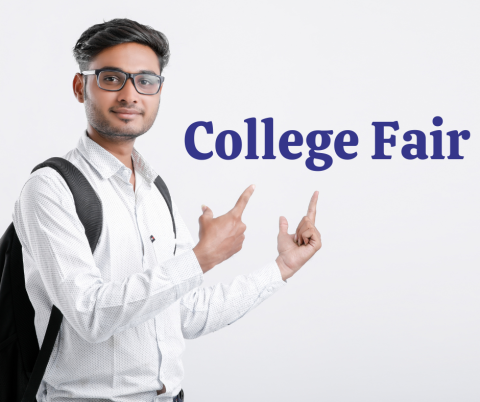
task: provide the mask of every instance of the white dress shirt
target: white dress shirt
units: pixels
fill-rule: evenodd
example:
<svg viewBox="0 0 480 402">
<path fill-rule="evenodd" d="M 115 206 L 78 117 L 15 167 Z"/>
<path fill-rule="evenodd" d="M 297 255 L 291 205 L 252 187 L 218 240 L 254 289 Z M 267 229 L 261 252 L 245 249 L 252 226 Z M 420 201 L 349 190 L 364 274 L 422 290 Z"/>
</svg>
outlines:
<svg viewBox="0 0 480 402">
<path fill-rule="evenodd" d="M 132 154 L 136 180 L 135 192 L 130 181 L 132 171 L 84 133 L 75 149 L 63 156 L 84 174 L 100 198 L 103 209 L 102 232 L 93 256 L 83 227 L 76 213 L 73 197 L 62 177 L 52 168 L 42 168 L 30 175 L 15 205 L 13 222 L 22 246 L 27 291 L 35 311 L 35 325 L 38 341 L 42 345 L 53 303 L 65 315 L 37 397 L 38 402 L 135 402 L 170 401 L 180 390 L 184 372 L 181 360 L 185 338 L 192 339 L 219 329 L 234 322 L 286 284 L 282 279 L 276 262 L 272 261 L 252 273 L 235 277 L 231 283 L 202 288 L 203 274 L 193 250 L 193 240 L 172 199 L 177 236 L 175 241 L 171 218 L 166 202 L 152 181 L 158 176 L 135 149 Z M 157 396 L 156 390 L 161 390 L 164 384 L 167 392 Z M 172 255 L 176 244 L 176 256 Z"/>
</svg>

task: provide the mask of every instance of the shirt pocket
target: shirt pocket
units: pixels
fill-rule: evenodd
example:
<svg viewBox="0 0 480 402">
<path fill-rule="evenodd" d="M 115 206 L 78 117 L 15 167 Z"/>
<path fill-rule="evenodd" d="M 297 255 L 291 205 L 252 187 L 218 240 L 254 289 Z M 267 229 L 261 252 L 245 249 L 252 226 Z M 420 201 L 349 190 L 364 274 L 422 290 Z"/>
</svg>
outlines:
<svg viewBox="0 0 480 402">
<path fill-rule="evenodd" d="M 174 238 L 172 233 L 171 237 L 165 235 L 156 237 L 151 243 L 153 250 L 154 255 L 157 263 L 160 264 L 164 261 L 174 257 L 174 251 L 176 247 L 176 239 Z"/>
</svg>

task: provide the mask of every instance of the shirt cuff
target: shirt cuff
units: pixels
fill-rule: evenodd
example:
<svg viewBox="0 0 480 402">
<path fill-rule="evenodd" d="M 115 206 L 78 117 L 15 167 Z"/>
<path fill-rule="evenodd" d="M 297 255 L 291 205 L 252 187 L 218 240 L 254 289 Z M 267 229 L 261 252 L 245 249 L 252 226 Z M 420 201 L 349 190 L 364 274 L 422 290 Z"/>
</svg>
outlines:
<svg viewBox="0 0 480 402">
<path fill-rule="evenodd" d="M 272 261 L 267 264 L 261 268 L 255 271 L 251 274 L 254 280 L 258 290 L 260 294 L 267 293 L 265 295 L 272 294 L 287 284 L 287 282 L 282 279 L 281 273 L 276 261 Z"/>
<path fill-rule="evenodd" d="M 180 297 L 187 293 L 194 288 L 202 284 L 204 275 L 199 263 L 193 250 L 188 250 L 166 261 L 163 267 L 167 276 L 172 280 L 177 292 L 177 297 Z"/>
</svg>

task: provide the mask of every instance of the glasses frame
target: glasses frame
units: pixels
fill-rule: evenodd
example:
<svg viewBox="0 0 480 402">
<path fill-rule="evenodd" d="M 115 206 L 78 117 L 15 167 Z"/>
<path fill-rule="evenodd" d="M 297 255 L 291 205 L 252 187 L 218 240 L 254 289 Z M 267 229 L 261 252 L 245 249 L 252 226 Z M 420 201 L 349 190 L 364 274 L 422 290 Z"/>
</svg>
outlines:
<svg viewBox="0 0 480 402">
<path fill-rule="evenodd" d="M 162 86 L 165 79 L 163 76 L 150 73 L 136 73 L 134 74 L 125 72 L 119 69 L 117 70 L 110 68 L 103 68 L 99 69 L 84 71 L 81 74 L 85 76 L 92 75 L 96 75 L 97 86 L 101 89 L 106 91 L 115 92 L 122 90 L 128 80 L 131 79 L 134 87 L 139 94 L 146 95 L 156 95 L 160 90 Z M 126 75 L 126 78 L 122 86 L 118 89 L 106 89 L 101 87 L 99 81 L 99 76 L 102 71 L 120 72 Z M 134 78 L 139 75 L 151 75 L 160 78 L 160 84 L 158 90 L 154 93 L 149 94 L 147 93 L 140 92 L 136 86 Z"/>
</svg>

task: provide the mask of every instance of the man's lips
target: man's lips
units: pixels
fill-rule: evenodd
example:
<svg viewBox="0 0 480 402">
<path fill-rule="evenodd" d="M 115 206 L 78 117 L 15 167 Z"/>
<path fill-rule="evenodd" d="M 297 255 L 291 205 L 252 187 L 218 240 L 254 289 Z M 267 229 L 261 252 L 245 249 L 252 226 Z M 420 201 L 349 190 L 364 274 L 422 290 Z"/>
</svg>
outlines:
<svg viewBox="0 0 480 402">
<path fill-rule="evenodd" d="M 141 114 L 141 112 L 135 109 L 125 108 L 118 108 L 111 111 L 114 113 L 121 119 L 132 119 Z"/>
</svg>

